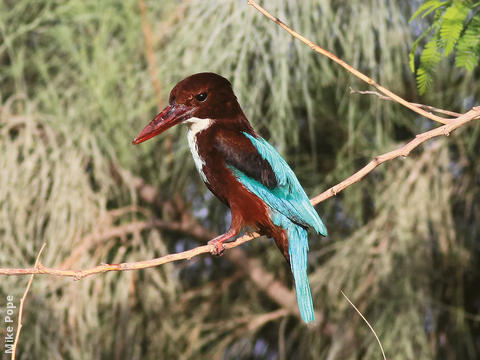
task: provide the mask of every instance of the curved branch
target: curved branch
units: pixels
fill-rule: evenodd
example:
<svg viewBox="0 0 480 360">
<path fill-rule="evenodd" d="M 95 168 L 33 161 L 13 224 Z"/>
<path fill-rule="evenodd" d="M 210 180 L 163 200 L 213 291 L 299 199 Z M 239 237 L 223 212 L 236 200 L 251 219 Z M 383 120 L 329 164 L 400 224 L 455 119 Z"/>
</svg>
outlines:
<svg viewBox="0 0 480 360">
<path fill-rule="evenodd" d="M 412 140 L 396 150 L 391 151 L 381 155 L 377 156 L 364 167 L 343 181 L 311 199 L 311 203 L 315 205 L 337 194 L 349 186 L 357 182 L 364 177 L 378 166 L 383 163 L 401 156 L 405 157 L 409 155 L 412 150 L 428 140 L 442 135 L 449 136 L 450 133 L 456 129 L 469 122 L 480 117 L 480 107 L 476 107 L 455 119 L 452 120 L 447 124 L 426 132 L 419 134 Z"/>
<path fill-rule="evenodd" d="M 167 255 L 154 259 L 135 262 L 115 264 L 103 264 L 84 270 L 65 270 L 46 267 L 39 262 L 34 268 L 0 268 L 0 275 L 16 275 L 45 274 L 67 277 L 72 277 L 76 280 L 92 275 L 113 271 L 119 271 L 136 270 L 160 266 L 166 263 L 182 260 L 187 260 L 204 253 L 210 253 L 213 248 L 211 245 L 204 245 L 193 249 L 174 254 Z M 260 236 L 257 232 L 241 237 L 232 242 L 225 244 L 225 249 L 231 249 L 244 243 Z"/>
<path fill-rule="evenodd" d="M 375 81 L 353 67 L 332 53 L 322 48 L 286 25 L 279 18 L 275 17 L 253 0 L 247 0 L 248 4 L 253 7 L 266 17 L 277 24 L 291 35 L 306 44 L 316 52 L 329 58 L 366 83 L 374 87 L 382 93 L 397 102 L 415 112 L 434 121 L 446 124 L 450 122 L 450 120 L 433 114 L 422 109 L 422 108 L 411 103 L 384 87 L 375 82 Z"/>
<path fill-rule="evenodd" d="M 412 150 L 428 140 L 443 135 L 448 136 L 451 132 L 460 127 L 475 119 L 480 118 L 480 107 L 476 107 L 447 124 L 426 132 L 419 134 L 411 141 L 396 150 L 391 151 L 376 157 L 364 167 L 343 181 L 311 199 L 311 203 L 315 205 L 329 198 L 334 196 L 349 186 L 357 182 L 371 172 L 378 166 L 383 163 L 401 156 L 407 157 Z M 31 268 L 6 268 L 0 269 L 0 275 L 17 275 L 40 274 L 48 274 L 57 276 L 72 277 L 77 280 L 92 275 L 112 271 L 122 271 L 144 269 L 159 266 L 171 262 L 182 260 L 187 260 L 204 253 L 210 253 L 212 249 L 210 245 L 205 245 L 179 253 L 166 255 L 162 257 L 154 259 L 135 262 L 115 264 L 102 264 L 92 268 L 83 270 L 64 270 L 46 267 L 39 263 L 37 267 Z M 224 244 L 226 249 L 231 249 L 260 236 L 257 232 L 239 238 L 232 242 Z"/>
</svg>

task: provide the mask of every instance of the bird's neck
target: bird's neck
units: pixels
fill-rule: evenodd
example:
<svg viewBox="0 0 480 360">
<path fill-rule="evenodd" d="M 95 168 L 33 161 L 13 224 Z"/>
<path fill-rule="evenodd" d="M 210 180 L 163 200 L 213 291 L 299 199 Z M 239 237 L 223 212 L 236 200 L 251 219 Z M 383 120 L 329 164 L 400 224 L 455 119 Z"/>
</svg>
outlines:
<svg viewBox="0 0 480 360">
<path fill-rule="evenodd" d="M 206 118 L 202 119 L 198 118 L 192 118 L 186 122 L 189 128 L 187 135 L 189 147 L 197 170 L 205 183 L 212 183 L 212 177 L 219 178 L 226 170 L 223 159 L 215 147 L 215 137 L 222 133 L 239 133 L 244 132 L 252 135 L 256 137 L 258 136 L 246 118 L 244 116 L 236 121 L 229 119 L 218 120 Z"/>
<path fill-rule="evenodd" d="M 206 164 L 206 159 L 207 155 L 204 150 L 200 152 L 199 147 L 199 143 L 201 144 L 204 142 L 199 142 L 197 137 L 200 136 L 204 137 L 209 135 L 206 131 L 211 128 L 214 120 L 206 118 L 204 119 L 196 118 L 192 118 L 187 121 L 188 128 L 189 127 L 187 135 L 189 147 L 197 170 L 199 173 L 203 181 L 207 183 L 208 181 L 205 172 L 203 168 Z"/>
<path fill-rule="evenodd" d="M 242 111 L 234 117 L 220 119 L 204 118 L 197 118 L 195 117 L 185 121 L 189 129 L 188 131 L 189 137 L 195 137 L 199 135 L 205 137 L 215 136 L 216 132 L 223 131 L 244 132 L 254 136 L 259 137 L 243 113 Z"/>
</svg>

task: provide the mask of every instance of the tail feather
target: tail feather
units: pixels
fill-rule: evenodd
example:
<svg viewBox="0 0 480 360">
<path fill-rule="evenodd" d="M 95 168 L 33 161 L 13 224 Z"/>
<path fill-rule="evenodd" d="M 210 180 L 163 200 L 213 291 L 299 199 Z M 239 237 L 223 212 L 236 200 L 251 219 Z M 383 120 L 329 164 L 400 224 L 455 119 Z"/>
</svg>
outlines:
<svg viewBox="0 0 480 360">
<path fill-rule="evenodd" d="M 309 247 L 308 242 L 307 232 L 304 228 L 292 223 L 287 229 L 289 241 L 289 246 L 290 264 L 294 279 L 298 305 L 301 317 L 306 323 L 315 322 L 315 317 L 312 298 L 310 288 L 307 272 L 307 256 Z"/>
<path fill-rule="evenodd" d="M 278 225 L 286 231 L 287 239 L 284 239 L 285 235 L 275 238 L 277 245 L 283 253 L 290 265 L 294 280 L 298 305 L 301 317 L 305 323 L 315 323 L 315 317 L 312 298 L 307 273 L 307 265 L 309 245 L 308 244 L 308 234 L 306 229 L 299 225 L 294 223 L 285 216 L 275 211 L 272 215 L 272 219 L 275 225 Z M 286 247 L 288 243 L 288 254 Z"/>
</svg>

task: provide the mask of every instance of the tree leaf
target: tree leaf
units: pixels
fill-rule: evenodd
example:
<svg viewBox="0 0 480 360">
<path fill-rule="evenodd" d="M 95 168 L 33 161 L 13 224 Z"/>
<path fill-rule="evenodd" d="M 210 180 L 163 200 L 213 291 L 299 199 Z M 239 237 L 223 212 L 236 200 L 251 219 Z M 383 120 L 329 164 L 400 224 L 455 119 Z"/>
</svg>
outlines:
<svg viewBox="0 0 480 360">
<path fill-rule="evenodd" d="M 423 52 L 420 59 L 420 66 L 417 72 L 417 86 L 419 90 L 420 94 L 424 94 L 426 90 L 430 88 L 432 81 L 432 74 L 434 69 L 437 64 L 441 61 L 442 55 L 438 47 L 438 42 L 439 42 L 437 38 L 433 38 L 427 43 Z"/>
<path fill-rule="evenodd" d="M 478 64 L 479 59 L 480 55 L 480 15 L 476 15 L 468 25 L 464 33 L 459 40 L 457 46 L 457 51 L 455 61 L 455 65 L 458 67 L 463 67 L 469 71 L 473 71 Z"/>
<path fill-rule="evenodd" d="M 419 7 L 419 8 L 411 17 L 409 21 L 413 20 L 417 17 L 423 12 L 422 18 L 426 17 L 427 15 L 441 7 L 444 6 L 448 5 L 451 1 L 430 0 L 429 0 Z"/>
<path fill-rule="evenodd" d="M 444 43 L 444 52 L 447 57 L 454 49 L 456 44 L 460 37 L 466 19 L 471 9 L 462 2 L 454 2 L 445 12 L 441 20 L 440 35 Z"/>
</svg>

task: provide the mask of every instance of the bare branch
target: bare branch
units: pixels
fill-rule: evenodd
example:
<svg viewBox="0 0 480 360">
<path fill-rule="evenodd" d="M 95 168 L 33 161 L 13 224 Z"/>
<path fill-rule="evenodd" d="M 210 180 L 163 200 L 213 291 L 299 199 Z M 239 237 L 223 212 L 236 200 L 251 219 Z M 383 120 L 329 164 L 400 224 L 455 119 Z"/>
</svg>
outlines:
<svg viewBox="0 0 480 360">
<path fill-rule="evenodd" d="M 448 136 L 451 132 L 473 120 L 480 117 L 480 107 L 476 107 L 457 118 L 452 120 L 449 124 L 444 125 L 432 130 L 419 134 L 412 140 L 396 150 L 391 151 L 376 157 L 364 167 L 343 181 L 311 199 L 311 203 L 315 205 L 329 198 L 334 196 L 349 186 L 357 182 L 383 163 L 401 156 L 407 157 L 411 151 L 426 141 L 443 135 Z M 35 268 L 6 268 L 0 269 L 0 275 L 48 274 L 58 276 L 72 277 L 77 280 L 92 275 L 112 271 L 122 271 L 144 269 L 159 266 L 169 262 L 184 260 L 188 260 L 195 256 L 205 253 L 211 253 L 211 245 L 205 245 L 190 250 L 174 254 L 170 254 L 159 258 L 135 262 L 116 264 L 102 264 L 92 268 L 83 270 L 64 270 L 46 267 L 39 263 Z M 239 238 L 232 242 L 224 244 L 226 249 L 231 249 L 260 236 L 257 232 Z M 182 225 L 173 226 L 172 230 L 182 230 Z M 147 224 L 141 224 L 143 227 Z"/>
<path fill-rule="evenodd" d="M 383 163 L 401 156 L 407 157 L 410 153 L 410 152 L 421 144 L 430 139 L 444 135 L 448 136 L 454 130 L 479 117 L 480 115 L 480 107 L 476 107 L 457 118 L 452 120 L 447 124 L 426 132 L 419 134 L 412 140 L 396 150 L 391 151 L 376 157 L 365 166 L 354 174 L 343 181 L 311 199 L 311 203 L 315 205 L 337 194 L 349 186 L 357 182 L 364 177 L 378 166 Z"/>
<path fill-rule="evenodd" d="M 23 295 L 20 302 L 18 320 L 18 327 L 16 335 L 13 346 L 12 347 L 12 355 L 11 360 L 15 360 L 16 356 L 16 351 L 20 335 L 21 330 L 23 326 L 22 321 L 24 303 L 33 281 L 34 274 L 32 274 L 27 284 L 27 286 Z M 39 264 L 39 260 L 42 253 L 46 245 L 46 243 L 44 243 L 40 249 L 37 256 L 34 266 L 34 268 L 37 268 Z"/>
<path fill-rule="evenodd" d="M 417 113 L 425 117 L 443 124 L 447 124 L 450 120 L 439 116 L 438 116 L 424 110 L 420 107 L 416 106 L 384 87 L 378 84 L 372 79 L 351 66 L 341 59 L 332 53 L 322 48 L 298 33 L 289 27 L 278 18 L 269 13 L 268 11 L 259 5 L 253 0 L 248 0 L 248 5 L 250 5 L 260 12 L 263 15 L 280 26 L 291 35 L 306 44 L 316 52 L 329 58 L 366 83 L 374 87 L 382 93 L 395 101 Z"/>
<path fill-rule="evenodd" d="M 203 253 L 210 253 L 213 248 L 209 245 L 205 245 L 190 250 L 174 254 L 170 254 L 159 258 L 135 262 L 115 264 L 102 264 L 92 268 L 83 270 L 65 270 L 46 267 L 39 262 L 32 268 L 20 268 L 0 269 L 0 275 L 17 275 L 40 274 L 46 274 L 67 277 L 73 277 L 76 281 L 88 276 L 111 271 L 122 271 L 144 269 L 159 266 L 169 262 L 181 260 L 188 260 Z M 252 234 L 243 236 L 230 243 L 225 244 L 225 249 L 230 249 L 260 236 L 257 232 Z"/>
</svg>

